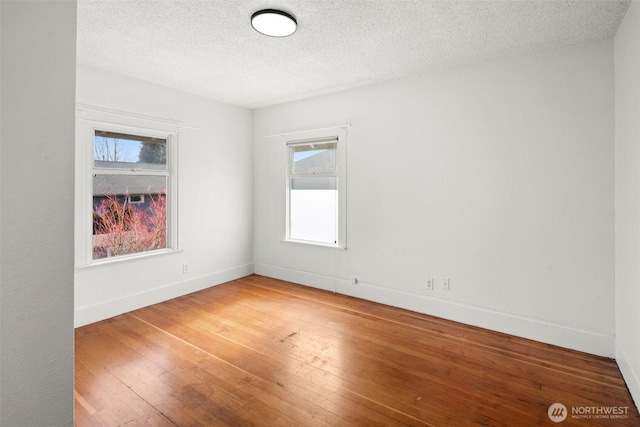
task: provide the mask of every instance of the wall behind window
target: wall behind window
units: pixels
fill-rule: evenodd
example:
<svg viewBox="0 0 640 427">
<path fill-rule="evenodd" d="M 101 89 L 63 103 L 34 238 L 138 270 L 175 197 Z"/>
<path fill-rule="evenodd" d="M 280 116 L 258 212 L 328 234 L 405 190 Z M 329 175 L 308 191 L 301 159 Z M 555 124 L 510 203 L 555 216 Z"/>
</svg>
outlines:
<svg viewBox="0 0 640 427">
<path fill-rule="evenodd" d="M 449 70 L 385 84 L 258 110 L 254 114 L 255 164 L 255 272 L 278 277 L 555 344 L 611 356 L 614 348 L 614 274 L 613 149 L 614 127 L 613 44 L 609 41 L 565 49 L 549 51 Z M 263 136 L 338 124 L 349 121 L 347 251 L 280 243 L 284 233 L 284 165 L 278 140 Z M 427 278 L 436 279 L 436 291 L 426 291 Z M 441 279 L 451 278 L 451 291 L 442 291 Z"/>
<path fill-rule="evenodd" d="M 77 74 L 77 102 L 97 107 L 178 121 L 201 130 L 185 129 L 178 140 L 178 202 L 180 253 L 128 261 L 87 269 L 75 270 L 75 287 L 76 326 L 92 322 L 160 301 L 250 274 L 253 270 L 252 261 L 252 209 L 253 173 L 251 119 L 251 111 L 190 94 L 80 65 Z M 188 273 L 183 273 L 183 264 L 188 264 Z"/>
</svg>

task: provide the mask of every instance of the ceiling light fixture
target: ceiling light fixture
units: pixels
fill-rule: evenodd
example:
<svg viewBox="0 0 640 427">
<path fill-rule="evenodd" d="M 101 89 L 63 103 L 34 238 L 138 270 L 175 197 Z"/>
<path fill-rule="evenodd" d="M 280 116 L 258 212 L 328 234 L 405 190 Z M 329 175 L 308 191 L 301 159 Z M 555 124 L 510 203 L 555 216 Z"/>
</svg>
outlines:
<svg viewBox="0 0 640 427">
<path fill-rule="evenodd" d="M 273 37 L 284 37 L 289 36 L 295 32 L 297 27 L 297 21 L 293 16 L 283 11 L 272 9 L 266 9 L 255 12 L 251 17 L 251 26 L 257 31 L 262 34 Z"/>
</svg>

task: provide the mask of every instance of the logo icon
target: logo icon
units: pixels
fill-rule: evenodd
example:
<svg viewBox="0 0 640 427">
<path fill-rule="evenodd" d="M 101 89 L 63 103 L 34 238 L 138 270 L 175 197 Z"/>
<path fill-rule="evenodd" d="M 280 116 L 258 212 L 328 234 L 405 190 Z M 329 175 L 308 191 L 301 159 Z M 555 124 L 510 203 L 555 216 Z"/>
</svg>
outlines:
<svg viewBox="0 0 640 427">
<path fill-rule="evenodd" d="M 561 403 L 554 403 L 548 407 L 548 416 L 550 420 L 556 423 L 562 422 L 568 417 L 568 412 L 566 406 Z"/>
</svg>

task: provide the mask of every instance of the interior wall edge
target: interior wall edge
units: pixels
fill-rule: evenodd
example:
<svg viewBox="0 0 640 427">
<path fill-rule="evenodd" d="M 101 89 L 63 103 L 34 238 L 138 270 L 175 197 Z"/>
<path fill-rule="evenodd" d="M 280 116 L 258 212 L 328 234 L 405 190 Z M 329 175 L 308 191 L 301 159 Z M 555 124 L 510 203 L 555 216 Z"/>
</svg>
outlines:
<svg viewBox="0 0 640 427">
<path fill-rule="evenodd" d="M 114 299 L 87 306 L 75 308 L 75 328 L 83 326 L 113 317 L 148 306 L 195 292 L 253 274 L 254 266 L 249 263 L 171 284 L 132 295 L 128 295 L 121 298 Z"/>
<path fill-rule="evenodd" d="M 640 408 L 640 374 L 634 370 L 632 363 L 619 340 L 617 340 L 615 344 L 615 356 L 616 362 L 621 372 L 633 400 L 637 408 Z"/>
<path fill-rule="evenodd" d="M 368 285 L 362 282 L 354 285 L 349 280 L 266 264 L 256 263 L 253 268 L 256 274 L 355 297 L 416 312 L 516 336 L 600 356 L 613 358 L 616 354 L 614 336 L 550 323 L 506 313 L 494 311 L 446 300 L 433 298 L 423 295 L 404 293 L 396 290 Z"/>
</svg>

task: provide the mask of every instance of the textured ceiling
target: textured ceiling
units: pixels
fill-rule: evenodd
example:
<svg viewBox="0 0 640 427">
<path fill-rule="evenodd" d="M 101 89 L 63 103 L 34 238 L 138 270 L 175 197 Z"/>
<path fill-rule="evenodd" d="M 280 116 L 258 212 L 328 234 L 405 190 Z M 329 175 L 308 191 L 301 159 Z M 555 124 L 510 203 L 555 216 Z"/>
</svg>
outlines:
<svg viewBox="0 0 640 427">
<path fill-rule="evenodd" d="M 400 0 L 192 0 L 172 1 L 146 0 L 78 0 L 78 62 L 245 107 L 254 108 L 305 98 L 464 64 L 475 63 L 498 57 L 606 39 L 613 37 L 629 5 L 629 1 L 549 0 L 458 1 Z M 298 31 L 289 38 L 267 38 L 252 29 L 248 20 L 255 10 L 277 7 L 289 12 L 298 18 Z"/>
</svg>

